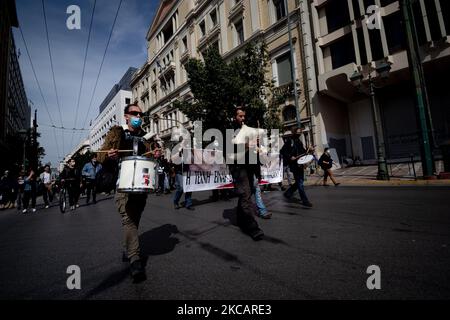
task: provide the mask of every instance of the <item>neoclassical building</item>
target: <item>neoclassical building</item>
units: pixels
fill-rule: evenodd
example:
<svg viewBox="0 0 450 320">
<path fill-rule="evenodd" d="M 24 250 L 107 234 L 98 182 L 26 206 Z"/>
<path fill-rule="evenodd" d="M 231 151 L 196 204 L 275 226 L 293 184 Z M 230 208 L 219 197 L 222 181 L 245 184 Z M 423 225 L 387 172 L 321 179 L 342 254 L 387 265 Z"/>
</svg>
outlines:
<svg viewBox="0 0 450 320">
<path fill-rule="evenodd" d="M 275 81 L 276 90 L 286 93 L 286 100 L 280 107 L 285 127 L 296 123 L 296 114 L 291 64 L 294 66 L 299 100 L 298 106 L 302 122 L 305 126 L 307 134 L 311 130 L 310 123 L 311 114 L 309 100 L 305 95 L 306 87 L 304 79 L 308 73 L 301 63 L 303 54 L 301 45 L 303 38 L 299 17 L 300 1 L 289 0 L 287 9 L 283 0 L 162 0 L 147 34 L 148 59 L 135 74 L 131 82 L 133 98 L 149 116 L 146 126 L 147 130 L 158 135 L 162 140 L 169 141 L 173 127 L 180 123 L 187 127 L 191 126 L 188 118 L 172 106 L 175 100 L 192 98 L 184 65 L 190 57 L 201 59 L 202 53 L 209 46 L 217 46 L 222 56 L 227 60 L 231 59 L 242 52 L 245 46 L 252 41 L 265 41 L 268 46 L 271 62 L 271 67 L 267 76 Z M 288 34 L 287 11 L 289 16 L 293 47 L 294 61 L 292 61 Z"/>
<path fill-rule="evenodd" d="M 301 0 L 301 21 L 306 35 L 304 63 L 308 70 L 309 96 L 311 100 L 316 141 L 317 146 L 328 146 L 336 149 L 340 159 L 346 156 L 359 157 L 364 163 L 372 163 L 376 161 L 376 145 L 373 114 L 368 94 L 369 74 L 370 69 L 375 88 L 376 102 L 379 108 L 382 130 L 387 158 L 393 160 L 409 159 L 411 154 L 418 159 L 420 152 L 420 129 L 417 123 L 416 106 L 416 93 L 409 68 L 406 40 L 405 26 L 401 10 L 401 2 L 396 0 Z M 433 126 L 437 145 L 450 138 L 450 93 L 446 79 L 450 71 L 450 0 L 418 0 L 412 5 L 415 19 L 421 59 L 425 75 L 424 82 L 427 88 L 430 108 L 428 115 Z M 351 79 L 356 72 L 363 75 L 361 86 L 355 86 Z M 387 63 L 390 67 L 389 73 L 383 77 L 382 73 L 375 71 Z M 377 14 L 373 17 L 369 6 L 375 6 Z M 376 19 L 368 23 L 371 17 Z M 437 157 L 439 151 L 435 149 Z"/>
</svg>

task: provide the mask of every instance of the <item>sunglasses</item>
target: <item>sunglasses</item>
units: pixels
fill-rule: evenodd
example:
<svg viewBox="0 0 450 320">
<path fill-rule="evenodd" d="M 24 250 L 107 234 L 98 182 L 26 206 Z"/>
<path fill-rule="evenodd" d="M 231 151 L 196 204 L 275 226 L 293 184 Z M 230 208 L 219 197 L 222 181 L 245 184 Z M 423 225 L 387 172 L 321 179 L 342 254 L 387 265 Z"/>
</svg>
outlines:
<svg viewBox="0 0 450 320">
<path fill-rule="evenodd" d="M 134 116 L 138 116 L 143 117 L 144 115 L 144 113 L 136 111 L 129 111 L 127 114 Z"/>
</svg>

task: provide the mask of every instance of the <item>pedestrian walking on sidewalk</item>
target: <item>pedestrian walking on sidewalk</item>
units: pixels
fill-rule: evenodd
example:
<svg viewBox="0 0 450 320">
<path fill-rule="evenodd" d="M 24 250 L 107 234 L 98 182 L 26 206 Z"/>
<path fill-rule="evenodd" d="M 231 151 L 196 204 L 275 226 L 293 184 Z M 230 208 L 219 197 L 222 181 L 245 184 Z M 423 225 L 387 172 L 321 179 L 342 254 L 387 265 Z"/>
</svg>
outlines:
<svg viewBox="0 0 450 320">
<path fill-rule="evenodd" d="M 329 148 L 325 148 L 324 152 L 320 158 L 318 162 L 319 166 L 321 167 L 324 172 L 324 177 L 323 184 L 324 186 L 328 186 L 327 182 L 327 178 L 330 177 L 335 186 L 341 185 L 335 179 L 331 169 L 332 168 L 333 160 L 330 153 Z"/>
</svg>

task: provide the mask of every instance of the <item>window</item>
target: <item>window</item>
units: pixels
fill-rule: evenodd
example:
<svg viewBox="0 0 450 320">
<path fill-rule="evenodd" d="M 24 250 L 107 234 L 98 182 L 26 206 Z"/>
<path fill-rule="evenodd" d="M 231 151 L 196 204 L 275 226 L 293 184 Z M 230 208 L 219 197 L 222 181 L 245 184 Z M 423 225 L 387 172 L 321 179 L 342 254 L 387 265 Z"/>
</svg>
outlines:
<svg viewBox="0 0 450 320">
<path fill-rule="evenodd" d="M 288 122 L 291 121 L 296 120 L 297 117 L 296 112 L 295 106 L 291 105 L 287 106 L 286 106 L 283 111 L 283 120 L 284 122 Z"/>
<path fill-rule="evenodd" d="M 390 55 L 407 48 L 406 47 L 406 40 L 405 35 L 403 31 L 402 21 L 402 17 L 400 12 L 396 12 L 396 13 L 383 17 L 383 22 L 386 32 L 385 32 L 389 51 Z"/>
<path fill-rule="evenodd" d="M 328 29 L 328 34 L 343 27 L 350 24 L 350 17 L 348 7 L 347 0 L 328 0 L 325 10 L 326 12 L 326 17 Z"/>
<path fill-rule="evenodd" d="M 367 57 L 367 53 L 365 43 L 364 36 L 362 28 L 359 28 L 355 31 L 357 31 L 358 44 L 360 53 L 361 65 L 366 65 L 368 62 Z"/>
<path fill-rule="evenodd" d="M 211 29 L 213 29 L 217 24 L 217 13 L 215 9 L 210 13 L 211 25 Z"/>
<path fill-rule="evenodd" d="M 284 54 L 280 57 L 276 59 L 278 77 L 278 85 L 281 86 L 292 82 L 291 63 L 290 51 L 289 53 Z"/>
<path fill-rule="evenodd" d="M 286 11 L 285 4 L 284 0 L 273 0 L 274 7 L 275 11 L 276 20 L 278 21 L 279 20 L 286 16 Z"/>
<path fill-rule="evenodd" d="M 332 66 L 334 70 L 340 67 L 356 61 L 353 40 L 351 33 L 341 38 L 339 41 L 338 41 L 330 45 L 330 50 L 332 61 Z"/>
<path fill-rule="evenodd" d="M 380 30 L 376 29 L 372 29 L 374 30 L 369 30 L 369 35 L 370 43 L 372 54 L 372 60 L 375 61 L 379 60 L 384 58 L 384 54 L 381 39 L 381 34 Z"/>
<path fill-rule="evenodd" d="M 236 44 L 239 45 L 243 43 L 244 41 L 244 31 L 243 26 L 242 19 L 240 20 L 234 24 L 235 28 L 236 36 Z"/>
<path fill-rule="evenodd" d="M 434 1 L 425 1 L 424 3 L 426 8 L 426 12 L 428 17 L 428 22 L 430 30 L 431 35 L 431 39 L 434 41 L 439 41 L 442 37 L 439 22 L 436 5 Z"/>
<path fill-rule="evenodd" d="M 172 21 L 170 20 L 166 25 L 162 31 L 164 40 L 164 42 L 163 44 L 167 42 L 173 35 L 174 34 L 173 25 Z"/>
<path fill-rule="evenodd" d="M 397 1 L 399 0 L 380 0 L 380 3 L 381 7 L 384 7 L 388 5 Z"/>
<path fill-rule="evenodd" d="M 183 53 L 187 51 L 188 49 L 187 36 L 184 36 L 182 40 L 182 51 Z"/>
<path fill-rule="evenodd" d="M 205 22 L 204 20 L 200 22 L 199 25 L 200 35 L 201 37 L 205 36 L 206 32 L 205 26 Z"/>
<path fill-rule="evenodd" d="M 446 30 L 447 35 L 450 34 L 450 1 L 446 0 L 448 1 L 440 1 L 440 2 L 444 23 Z"/>
<path fill-rule="evenodd" d="M 355 20 L 359 20 L 359 19 L 361 16 L 360 8 L 359 3 L 359 1 L 357 0 L 352 0 L 353 9 L 354 17 Z"/>
<path fill-rule="evenodd" d="M 419 2 L 414 2 L 410 5 L 412 5 L 416 26 L 416 30 L 419 43 L 421 45 L 425 44 L 427 42 L 425 28 L 422 13 L 421 7 Z"/>
<path fill-rule="evenodd" d="M 131 103 L 130 98 L 125 98 L 125 104 L 127 105 Z"/>
</svg>

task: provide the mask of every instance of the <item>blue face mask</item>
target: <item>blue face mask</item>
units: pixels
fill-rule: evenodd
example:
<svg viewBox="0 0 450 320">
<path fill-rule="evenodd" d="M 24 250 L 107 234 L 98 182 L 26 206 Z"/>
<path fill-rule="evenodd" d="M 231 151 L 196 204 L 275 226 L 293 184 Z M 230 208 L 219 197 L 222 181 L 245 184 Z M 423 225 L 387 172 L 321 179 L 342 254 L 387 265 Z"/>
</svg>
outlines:
<svg viewBox="0 0 450 320">
<path fill-rule="evenodd" d="M 131 126 L 136 129 L 137 129 L 138 127 L 139 129 L 142 124 L 142 120 L 141 118 L 133 117 L 132 117 L 130 121 Z"/>
</svg>

